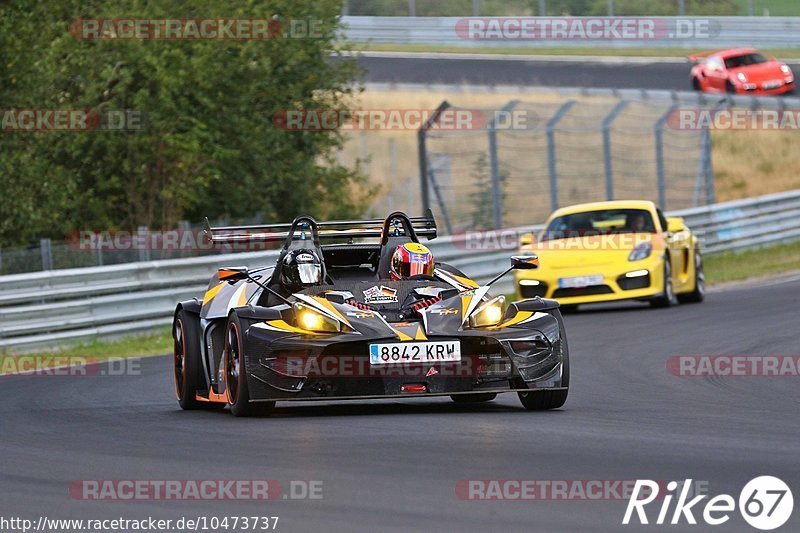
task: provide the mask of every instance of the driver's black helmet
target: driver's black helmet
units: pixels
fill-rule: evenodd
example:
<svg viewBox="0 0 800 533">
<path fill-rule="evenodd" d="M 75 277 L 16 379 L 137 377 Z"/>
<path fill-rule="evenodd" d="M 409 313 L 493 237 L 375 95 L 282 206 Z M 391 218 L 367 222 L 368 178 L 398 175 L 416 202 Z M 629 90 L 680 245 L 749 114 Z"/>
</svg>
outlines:
<svg viewBox="0 0 800 533">
<path fill-rule="evenodd" d="M 281 283 L 287 289 L 294 292 L 301 290 L 306 287 L 321 284 L 323 275 L 321 259 L 316 251 L 312 249 L 298 249 L 289 251 L 283 258 L 281 272 Z"/>
</svg>

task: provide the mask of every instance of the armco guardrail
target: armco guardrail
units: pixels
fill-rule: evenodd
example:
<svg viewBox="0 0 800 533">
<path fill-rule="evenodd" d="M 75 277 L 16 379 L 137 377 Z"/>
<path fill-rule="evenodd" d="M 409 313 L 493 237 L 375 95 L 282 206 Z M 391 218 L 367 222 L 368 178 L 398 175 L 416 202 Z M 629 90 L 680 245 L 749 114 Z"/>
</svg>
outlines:
<svg viewBox="0 0 800 533">
<path fill-rule="evenodd" d="M 212 271 L 222 266 L 272 264 L 278 252 L 268 251 L 126 264 L 113 266 L 49 271 L 0 277 L 0 350 L 19 352 L 47 349 L 60 345 L 96 337 L 111 337 L 167 327 L 176 302 L 202 295 Z M 684 217 L 688 226 L 699 233 L 705 253 L 714 253 L 800 240 L 800 190 L 678 211 L 668 214 Z M 438 259 L 452 264 L 484 283 L 506 267 L 515 249 L 506 236 L 539 229 L 532 226 L 500 232 L 507 239 L 487 244 L 478 242 L 463 235 L 448 236 L 431 241 L 431 247 Z M 512 279 L 510 275 L 496 284 L 496 292 L 512 292 Z"/>
<path fill-rule="evenodd" d="M 744 44 L 761 48 L 800 48 L 800 17 L 656 17 L 638 18 L 655 24 L 652 32 L 643 31 L 634 38 L 623 36 L 615 38 L 613 32 L 604 40 L 590 40 L 583 38 L 559 38 L 558 34 L 548 35 L 553 30 L 546 30 L 545 38 L 541 38 L 537 29 L 533 39 L 520 38 L 519 25 L 511 26 L 504 32 L 501 25 L 491 26 L 487 23 L 485 28 L 494 30 L 483 39 L 469 38 L 467 20 L 475 17 L 395 17 L 345 16 L 341 18 L 346 26 L 345 35 L 349 41 L 357 43 L 433 45 L 464 48 L 517 47 L 584 47 L 601 43 L 605 48 L 679 47 L 703 50 L 740 46 Z M 588 22 L 606 19 L 606 17 L 575 17 L 579 22 L 582 18 L 586 23 L 579 25 L 587 36 L 591 36 L 592 27 Z M 501 21 L 499 17 L 477 17 L 486 20 L 492 18 Z M 630 20 L 635 17 L 617 17 Z M 573 31 L 573 36 L 583 35 Z"/>
</svg>

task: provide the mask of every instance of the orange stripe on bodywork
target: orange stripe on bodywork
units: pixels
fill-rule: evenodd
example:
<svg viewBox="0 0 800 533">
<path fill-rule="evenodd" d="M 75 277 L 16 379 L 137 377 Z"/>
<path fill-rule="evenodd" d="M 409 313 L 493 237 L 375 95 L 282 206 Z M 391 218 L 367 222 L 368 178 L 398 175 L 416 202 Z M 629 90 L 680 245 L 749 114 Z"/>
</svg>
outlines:
<svg viewBox="0 0 800 533">
<path fill-rule="evenodd" d="M 465 294 L 461 296 L 461 307 L 462 305 L 461 311 L 462 323 L 466 318 L 466 313 L 470 306 L 473 296 L 469 294 Z"/>
<path fill-rule="evenodd" d="M 246 305 L 248 299 L 247 296 L 247 292 L 246 285 L 245 287 L 240 294 L 237 305 L 237 307 L 240 307 Z"/>
<path fill-rule="evenodd" d="M 225 283 L 220 281 L 218 285 L 210 289 L 205 293 L 202 304 L 204 305 L 212 300 L 222 288 Z"/>
<path fill-rule="evenodd" d="M 519 311 L 516 315 L 507 321 L 500 324 L 495 327 L 498 329 L 503 328 L 517 324 L 531 317 L 534 313 L 530 311 Z"/>
<path fill-rule="evenodd" d="M 453 278 L 466 287 L 473 288 L 479 288 L 479 285 L 472 279 L 461 276 L 450 274 Z"/>
</svg>

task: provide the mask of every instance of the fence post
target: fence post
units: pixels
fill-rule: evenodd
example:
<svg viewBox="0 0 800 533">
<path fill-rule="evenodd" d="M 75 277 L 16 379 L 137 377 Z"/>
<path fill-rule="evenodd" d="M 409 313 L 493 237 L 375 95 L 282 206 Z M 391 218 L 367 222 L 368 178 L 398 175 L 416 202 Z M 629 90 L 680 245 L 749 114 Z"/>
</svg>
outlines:
<svg viewBox="0 0 800 533">
<path fill-rule="evenodd" d="M 602 125 L 603 146 L 604 154 L 604 163 L 606 186 L 606 194 L 607 200 L 614 200 L 614 184 L 612 162 L 612 155 L 610 133 L 610 129 L 613 122 L 621 112 L 629 103 L 627 100 L 621 100 L 604 119 Z"/>
<path fill-rule="evenodd" d="M 703 152 L 705 176 L 706 194 L 706 204 L 711 204 L 716 203 L 715 196 L 713 170 L 712 149 L 711 134 L 709 128 L 703 128 L 702 147 Z"/>
<path fill-rule="evenodd" d="M 452 226 L 446 206 L 441 194 L 437 181 L 436 180 L 435 171 L 432 167 L 429 169 L 431 185 L 436 196 L 437 202 L 442 213 L 442 216 L 444 220 L 446 230 L 449 235 L 453 235 Z"/>
<path fill-rule="evenodd" d="M 426 143 L 427 132 L 436 122 L 443 111 L 451 106 L 445 99 L 438 107 L 421 127 L 418 131 L 418 153 L 420 177 L 421 197 L 423 212 L 431 207 L 430 202 L 428 172 L 428 161 Z"/>
<path fill-rule="evenodd" d="M 48 237 L 40 240 L 41 259 L 42 265 L 42 270 L 53 270 L 53 265 L 52 250 L 51 241 Z"/>
<path fill-rule="evenodd" d="M 558 109 L 554 115 L 548 122 L 546 128 L 548 155 L 548 163 L 550 187 L 551 207 L 555 211 L 558 207 L 558 195 L 557 172 L 556 157 L 555 134 L 555 128 L 558 123 L 569 110 L 576 102 L 575 100 L 568 100 Z"/>
<path fill-rule="evenodd" d="M 498 229 L 503 227 L 503 207 L 502 186 L 499 167 L 499 161 L 497 151 L 497 137 L 496 122 L 498 117 L 497 115 L 488 123 L 488 134 L 490 165 L 491 175 L 492 197 L 492 213 L 493 227 Z M 511 111 L 517 106 L 520 100 L 512 100 L 505 105 L 501 110 L 502 116 Z"/>
<path fill-rule="evenodd" d="M 539 3 L 539 7 L 538 16 L 542 17 L 546 16 L 546 0 L 539 0 L 538 5 Z"/>
<path fill-rule="evenodd" d="M 658 203 L 662 211 L 666 209 L 666 195 L 665 172 L 663 148 L 663 130 L 668 118 L 679 105 L 674 102 L 669 108 L 656 122 L 654 126 L 655 139 L 656 161 L 658 198 Z"/>
<path fill-rule="evenodd" d="M 2 247 L 0 247 L 0 275 L 2 275 L 3 271 L 2 251 Z"/>
</svg>

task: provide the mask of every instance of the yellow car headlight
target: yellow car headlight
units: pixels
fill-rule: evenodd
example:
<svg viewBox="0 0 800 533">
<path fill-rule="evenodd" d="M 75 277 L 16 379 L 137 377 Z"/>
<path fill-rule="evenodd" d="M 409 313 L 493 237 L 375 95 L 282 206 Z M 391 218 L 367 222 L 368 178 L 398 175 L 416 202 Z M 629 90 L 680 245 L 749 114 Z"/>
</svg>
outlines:
<svg viewBox="0 0 800 533">
<path fill-rule="evenodd" d="M 337 333 L 341 331 L 341 323 L 333 318 L 321 313 L 310 307 L 302 304 L 295 304 L 294 308 L 296 320 L 296 326 L 309 331 L 331 333 Z"/>
<path fill-rule="evenodd" d="M 505 313 L 505 297 L 501 295 L 494 298 L 480 305 L 469 317 L 469 325 L 474 328 L 479 327 L 487 327 L 499 324 L 502 320 Z"/>
</svg>

